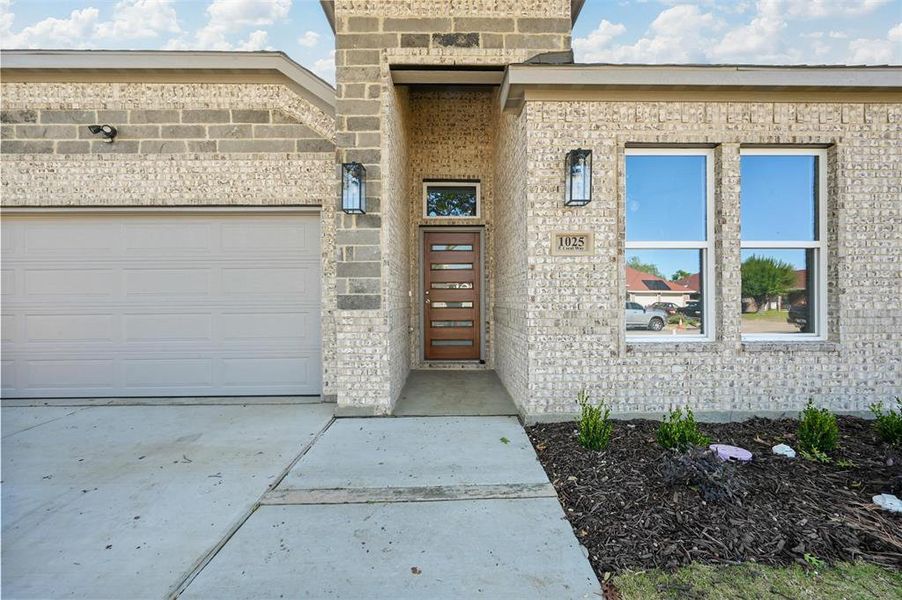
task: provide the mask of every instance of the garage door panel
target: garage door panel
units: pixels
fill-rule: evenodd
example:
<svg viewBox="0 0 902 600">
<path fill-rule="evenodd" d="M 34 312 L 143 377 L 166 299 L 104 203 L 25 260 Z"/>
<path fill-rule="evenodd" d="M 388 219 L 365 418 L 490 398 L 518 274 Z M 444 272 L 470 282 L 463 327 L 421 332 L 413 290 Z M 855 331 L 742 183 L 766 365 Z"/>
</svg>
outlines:
<svg viewBox="0 0 902 600">
<path fill-rule="evenodd" d="M 114 295 L 117 287 L 116 274 L 113 270 L 105 269 L 74 269 L 25 269 L 24 274 L 25 293 L 29 296 L 57 296 L 61 297 L 78 296 L 100 297 Z"/>
<path fill-rule="evenodd" d="M 28 342 L 68 342 L 113 341 L 115 334 L 115 318 L 107 314 L 27 314 L 25 318 L 24 339 Z"/>
<path fill-rule="evenodd" d="M 172 212 L 155 214 L 61 213 L 34 215 L 3 215 L 4 246 L 13 250 L 3 253 L 3 397 L 34 397 L 257 395 L 319 394 L 321 387 L 320 278 L 319 215 L 294 213 L 210 213 L 201 215 Z M 28 250 L 27 241 L 41 251 Z"/>
<path fill-rule="evenodd" d="M 260 267 L 224 268 L 222 275 L 222 287 L 223 293 L 231 295 L 291 294 L 299 296 L 314 297 L 319 297 L 318 270 L 314 265 L 291 268 L 274 268 Z"/>
<path fill-rule="evenodd" d="M 242 313 L 229 313 L 221 315 L 223 337 L 224 341 L 243 340 L 293 339 L 299 339 L 304 337 L 304 332 L 309 332 L 315 329 L 311 321 L 314 315 L 311 313 L 297 312 L 263 313 L 244 312 Z M 319 344 L 319 335 L 314 339 L 305 339 L 309 343 Z"/>
<path fill-rule="evenodd" d="M 187 252 L 207 253 L 213 249 L 213 229 L 210 224 L 201 222 L 185 223 L 166 221 L 157 223 L 133 224 L 125 224 L 122 232 L 125 246 L 126 254 L 130 256 L 161 256 L 171 255 L 180 256 Z"/>
<path fill-rule="evenodd" d="M 123 359 L 122 366 L 124 379 L 123 384 L 125 388 L 145 388 L 169 389 L 192 386 L 208 387 L 214 385 L 214 361 L 210 359 Z"/>
<path fill-rule="evenodd" d="M 125 314 L 122 318 L 122 327 L 125 342 L 191 341 L 213 341 L 213 316 L 206 313 L 180 314 L 174 313 L 154 313 L 152 314 Z"/>
<path fill-rule="evenodd" d="M 42 222 L 34 223 L 24 228 L 24 254 L 35 257 L 71 256 L 74 251 L 85 257 L 105 257 L 117 251 L 118 239 L 116 224 L 112 222 L 94 223 L 82 227 L 74 228 L 63 222 Z"/>
<path fill-rule="evenodd" d="M 186 296 L 195 295 L 209 295 L 213 292 L 212 285 L 213 275 L 209 269 L 125 269 L 124 274 L 126 295 Z"/>
<path fill-rule="evenodd" d="M 113 357 L 103 359 L 34 360 L 24 360 L 25 383 L 28 388 L 49 389 L 59 390 L 69 388 L 79 388 L 86 387 L 111 389 L 115 387 L 115 365 Z"/>
<path fill-rule="evenodd" d="M 225 253 L 256 254 L 270 253 L 274 251 L 280 253 L 286 248 L 294 249 L 299 253 L 308 254 L 319 251 L 319 231 L 318 224 L 314 224 L 302 222 L 288 223 L 271 223 L 263 221 L 253 221 L 244 223 L 227 223 L 222 226 L 221 232 L 222 248 Z"/>
</svg>

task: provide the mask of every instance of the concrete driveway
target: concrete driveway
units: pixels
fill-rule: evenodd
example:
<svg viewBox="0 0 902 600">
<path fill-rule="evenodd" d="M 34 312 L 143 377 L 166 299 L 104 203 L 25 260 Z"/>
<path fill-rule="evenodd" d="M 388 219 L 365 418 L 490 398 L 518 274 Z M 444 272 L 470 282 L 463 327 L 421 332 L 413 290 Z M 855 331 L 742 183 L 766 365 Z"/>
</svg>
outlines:
<svg viewBox="0 0 902 600">
<path fill-rule="evenodd" d="M 598 598 L 599 585 L 520 424 L 514 417 L 331 419 L 331 404 L 274 406 L 127 406 L 76 408 L 3 408 L 3 598 L 362 598 Z"/>
<path fill-rule="evenodd" d="M 196 564 L 245 519 L 267 488 L 278 480 L 316 434 L 331 421 L 332 405 L 310 405 L 44 407 L 2 408 L 2 594 L 3 598 L 164 598 L 192 572 Z"/>
</svg>

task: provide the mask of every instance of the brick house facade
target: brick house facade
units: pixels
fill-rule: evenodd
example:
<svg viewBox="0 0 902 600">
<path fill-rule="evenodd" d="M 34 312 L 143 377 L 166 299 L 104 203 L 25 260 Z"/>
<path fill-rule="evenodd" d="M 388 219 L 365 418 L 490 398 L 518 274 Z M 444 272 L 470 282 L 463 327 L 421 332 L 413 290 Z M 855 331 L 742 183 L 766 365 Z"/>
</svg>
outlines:
<svg viewBox="0 0 902 600">
<path fill-rule="evenodd" d="M 411 369 L 494 369 L 526 420 L 572 416 L 577 392 L 585 387 L 619 414 L 654 414 L 685 403 L 721 419 L 794 410 L 811 398 L 838 411 L 855 411 L 902 394 L 902 314 L 894 293 L 901 278 L 902 94 L 898 68 L 766 68 L 573 65 L 569 34 L 582 2 L 461 0 L 437 16 L 431 1 L 339 0 L 322 4 L 336 32 L 336 87 L 333 91 L 278 53 L 243 54 L 240 65 L 228 65 L 212 55 L 194 62 L 169 52 L 140 65 L 125 53 L 109 71 L 97 73 L 97 53 L 73 53 L 42 60 L 27 52 L 3 62 L 3 208 L 11 218 L 44 208 L 149 207 L 317 207 L 320 239 L 319 331 L 320 392 L 342 414 L 390 414 Z M 696 149 L 710 158 L 710 236 L 705 267 L 708 336 L 703 339 L 637 339 L 625 326 L 627 235 L 627 157 L 636 149 Z M 741 156 L 752 148 L 819 152 L 824 233 L 818 252 L 826 267 L 817 282 L 822 323 L 812 337 L 757 339 L 742 334 Z M 452 361 L 428 359 L 426 280 L 425 234 L 429 232 L 475 232 L 481 242 L 477 360 Z M 425 189 L 442 182 L 478 183 L 478 215 L 435 218 L 424 212 Z M 582 206 L 564 205 L 565 155 L 578 147 L 592 150 L 592 201 Z M 347 215 L 339 203 L 341 165 L 353 161 L 366 167 L 366 212 Z M 562 256 L 552 250 L 556 234 L 592 234 L 591 252 Z M 120 132 L 108 145 L 85 130 L 94 122 L 112 122 Z M 16 377 L 28 379 L 31 366 L 14 365 Z"/>
</svg>

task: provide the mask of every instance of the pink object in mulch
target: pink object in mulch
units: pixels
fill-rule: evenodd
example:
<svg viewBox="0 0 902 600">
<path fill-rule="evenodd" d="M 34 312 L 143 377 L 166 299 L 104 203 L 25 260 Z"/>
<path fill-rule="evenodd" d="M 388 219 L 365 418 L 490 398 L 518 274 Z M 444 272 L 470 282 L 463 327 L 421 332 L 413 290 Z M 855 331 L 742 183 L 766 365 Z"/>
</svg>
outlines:
<svg viewBox="0 0 902 600">
<path fill-rule="evenodd" d="M 725 461 L 730 461 L 749 462 L 752 458 L 752 454 L 746 449 L 730 445 L 720 444 L 712 444 L 708 447 L 716 453 L 718 457 Z"/>
</svg>

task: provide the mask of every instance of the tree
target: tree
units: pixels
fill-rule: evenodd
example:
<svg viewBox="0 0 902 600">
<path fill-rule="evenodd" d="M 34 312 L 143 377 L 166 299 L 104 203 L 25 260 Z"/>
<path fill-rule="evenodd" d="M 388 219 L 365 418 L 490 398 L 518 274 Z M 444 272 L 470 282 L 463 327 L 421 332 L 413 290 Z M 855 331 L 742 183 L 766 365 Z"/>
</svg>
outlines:
<svg viewBox="0 0 902 600">
<path fill-rule="evenodd" d="M 770 299 L 784 295 L 795 284 L 795 275 L 794 268 L 791 264 L 772 258 L 753 255 L 744 261 L 741 268 L 742 288 L 742 296 L 754 298 L 758 312 Z"/>
<path fill-rule="evenodd" d="M 682 269 L 678 269 L 670 279 L 674 281 L 678 281 L 681 279 L 691 276 L 692 274 Z"/>
<path fill-rule="evenodd" d="M 657 276 L 658 277 L 665 278 L 664 277 L 659 269 L 656 265 L 649 263 L 643 263 L 636 255 L 628 259 L 627 265 L 632 268 L 639 271 Z"/>
</svg>

